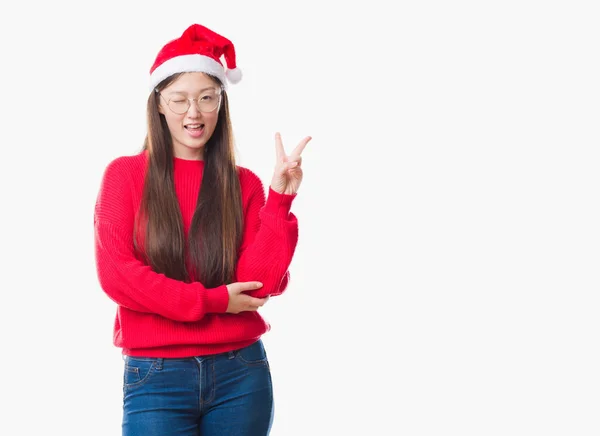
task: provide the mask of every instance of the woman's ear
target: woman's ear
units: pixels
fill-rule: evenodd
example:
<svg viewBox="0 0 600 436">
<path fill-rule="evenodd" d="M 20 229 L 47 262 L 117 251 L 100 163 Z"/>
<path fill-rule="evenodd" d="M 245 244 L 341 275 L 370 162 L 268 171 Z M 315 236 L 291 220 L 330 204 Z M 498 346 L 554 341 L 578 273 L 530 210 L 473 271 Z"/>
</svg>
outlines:
<svg viewBox="0 0 600 436">
<path fill-rule="evenodd" d="M 157 101 L 158 99 L 158 111 L 159 113 L 164 115 L 165 114 L 163 106 L 161 97 L 159 93 L 159 90 L 155 88 L 154 91 L 158 96 Z"/>
</svg>

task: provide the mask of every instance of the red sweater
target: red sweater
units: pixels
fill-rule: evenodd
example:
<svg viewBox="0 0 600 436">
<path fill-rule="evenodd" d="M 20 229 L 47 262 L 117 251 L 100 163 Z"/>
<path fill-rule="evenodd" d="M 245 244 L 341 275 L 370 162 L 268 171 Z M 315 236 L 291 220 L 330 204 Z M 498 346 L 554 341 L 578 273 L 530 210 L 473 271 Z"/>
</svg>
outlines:
<svg viewBox="0 0 600 436">
<path fill-rule="evenodd" d="M 207 288 L 199 282 L 185 283 L 155 272 L 135 255 L 133 241 L 134 216 L 141 202 L 147 157 L 146 151 L 136 155 L 119 157 L 110 162 L 105 169 L 94 212 L 96 268 L 101 289 L 118 305 L 114 326 L 113 343 L 127 355 L 157 357 L 186 357 L 224 352 L 251 344 L 271 327 L 257 311 L 234 314 L 226 313 L 229 298 L 225 283 L 215 288 Z M 245 220 L 242 243 L 238 257 L 236 282 L 260 281 L 264 286 L 250 295 L 259 297 L 279 295 L 286 289 L 289 279 L 289 267 L 298 241 L 298 221 L 290 209 L 295 195 L 278 194 L 269 187 L 267 199 L 261 179 L 247 168 L 238 166 Z M 204 161 L 191 161 L 174 158 L 174 181 L 183 219 L 184 228 L 187 235 L 195 208 L 204 168 Z"/>
</svg>

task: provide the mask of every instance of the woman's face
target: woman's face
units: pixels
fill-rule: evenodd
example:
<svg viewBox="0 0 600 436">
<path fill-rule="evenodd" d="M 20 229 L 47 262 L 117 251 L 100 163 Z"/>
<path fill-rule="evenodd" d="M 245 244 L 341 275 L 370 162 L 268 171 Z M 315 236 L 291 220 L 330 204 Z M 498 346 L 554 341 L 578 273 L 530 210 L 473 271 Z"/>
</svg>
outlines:
<svg viewBox="0 0 600 436">
<path fill-rule="evenodd" d="M 183 74 L 160 92 L 159 105 L 158 111 L 164 115 L 172 138 L 174 156 L 185 159 L 204 159 L 204 146 L 212 135 L 217 124 L 220 102 L 221 87 L 212 79 L 204 73 L 193 72 Z"/>
</svg>

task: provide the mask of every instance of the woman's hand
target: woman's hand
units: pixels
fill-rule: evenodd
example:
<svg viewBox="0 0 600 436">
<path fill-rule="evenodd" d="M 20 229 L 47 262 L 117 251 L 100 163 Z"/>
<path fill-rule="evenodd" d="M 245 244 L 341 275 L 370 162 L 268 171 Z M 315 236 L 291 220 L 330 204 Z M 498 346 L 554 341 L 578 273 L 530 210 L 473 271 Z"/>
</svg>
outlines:
<svg viewBox="0 0 600 436">
<path fill-rule="evenodd" d="M 229 294 L 229 302 L 226 311 L 228 313 L 232 313 L 236 314 L 245 311 L 256 311 L 268 301 L 269 297 L 259 298 L 252 297 L 244 293 L 246 291 L 256 290 L 263 286 L 261 282 L 235 282 L 226 286 Z"/>
<path fill-rule="evenodd" d="M 303 174 L 301 166 L 302 160 L 301 154 L 307 144 L 312 138 L 309 136 L 303 139 L 296 147 L 288 157 L 285 152 L 282 142 L 280 132 L 275 134 L 276 156 L 276 163 L 274 173 L 271 184 L 271 188 L 275 191 L 281 194 L 285 194 L 289 195 L 296 194 L 301 183 Z"/>
</svg>

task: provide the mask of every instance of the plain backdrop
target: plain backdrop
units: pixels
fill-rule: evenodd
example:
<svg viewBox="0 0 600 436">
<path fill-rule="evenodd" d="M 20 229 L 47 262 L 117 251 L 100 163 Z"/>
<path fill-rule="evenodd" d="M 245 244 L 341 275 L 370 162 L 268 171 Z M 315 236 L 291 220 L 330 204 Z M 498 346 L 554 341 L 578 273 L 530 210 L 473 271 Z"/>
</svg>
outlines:
<svg viewBox="0 0 600 436">
<path fill-rule="evenodd" d="M 245 78 L 229 92 L 239 164 L 251 168 L 268 185 L 275 159 L 274 133 L 280 131 L 288 152 L 306 135 L 314 137 L 303 154 L 304 179 L 292 209 L 299 219 L 299 239 L 287 292 L 261 309 L 273 329 L 263 337 L 272 367 L 276 402 L 273 436 L 313 435 L 500 436 L 599 435 L 599 427 L 598 275 L 599 249 L 599 14 L 593 1 L 373 1 L 363 2 L 303 1 L 38 2 L 4 3 L 0 12 L 0 137 L 1 355 L 0 359 L 1 435 L 120 435 L 123 361 L 111 341 L 115 306 L 97 284 L 93 252 L 93 208 L 103 170 L 114 157 L 138 152 L 144 139 L 148 72 L 160 47 L 197 21 L 233 40 Z"/>
</svg>

